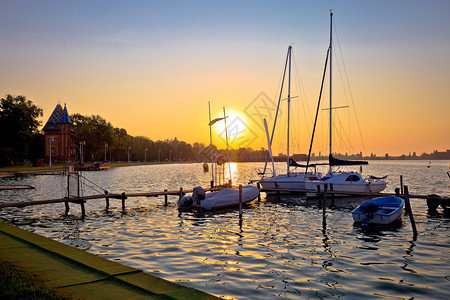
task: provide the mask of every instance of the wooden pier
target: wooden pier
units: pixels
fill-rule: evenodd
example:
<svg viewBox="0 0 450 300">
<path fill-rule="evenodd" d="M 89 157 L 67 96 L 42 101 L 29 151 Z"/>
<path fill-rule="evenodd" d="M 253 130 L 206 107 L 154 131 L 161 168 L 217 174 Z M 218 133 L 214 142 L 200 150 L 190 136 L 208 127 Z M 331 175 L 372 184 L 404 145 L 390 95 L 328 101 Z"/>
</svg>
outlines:
<svg viewBox="0 0 450 300">
<path fill-rule="evenodd" d="M 365 196 L 372 197 L 370 196 L 376 197 L 391 196 L 396 196 L 403 195 L 403 193 L 391 193 L 381 192 L 377 193 L 373 192 L 359 192 L 339 191 L 335 191 L 328 189 L 327 192 L 328 195 L 341 195 L 358 196 L 365 197 Z M 324 194 L 324 191 L 318 191 L 320 192 L 303 189 L 278 188 L 277 188 L 271 189 L 260 189 L 261 192 L 284 193 L 289 193 L 308 194 L 306 193 L 316 194 L 313 198 L 322 198 Z M 408 195 L 412 198 L 426 199 L 431 198 L 436 198 L 448 200 L 450 198 L 446 197 L 424 195 Z"/>
<path fill-rule="evenodd" d="M 125 210 L 125 199 L 133 197 L 155 197 L 164 196 L 164 205 L 167 206 L 168 204 L 168 196 L 171 195 L 182 197 L 187 193 L 192 193 L 194 190 L 184 190 L 182 187 L 178 190 L 173 190 L 171 191 L 165 190 L 161 192 L 152 192 L 130 193 L 109 193 L 105 190 L 105 194 L 94 195 L 75 197 L 68 197 L 53 199 L 30 201 L 25 202 L 5 203 L 0 203 L 0 208 L 15 207 L 22 207 L 34 205 L 38 205 L 58 203 L 64 203 L 66 208 L 66 215 L 69 211 L 69 203 L 81 204 L 82 218 L 86 217 L 85 216 L 85 210 L 84 203 L 91 200 L 104 199 L 106 200 L 106 208 L 109 208 L 109 199 L 120 199 L 122 202 L 122 209 Z M 221 189 L 224 187 L 215 187 L 211 188 L 205 188 L 204 191 L 216 191 Z"/>
<path fill-rule="evenodd" d="M 322 217 L 323 231 L 326 231 L 326 216 L 327 196 L 331 199 L 330 204 L 334 206 L 335 195 L 343 194 L 351 196 L 370 197 L 395 196 L 402 197 L 405 201 L 405 213 L 409 216 L 413 232 L 413 238 L 416 239 L 418 234 L 410 202 L 410 198 L 426 199 L 428 207 L 430 211 L 435 211 L 439 204 L 446 212 L 450 205 L 450 197 L 442 197 L 438 195 L 410 195 L 406 185 L 395 189 L 396 193 L 371 193 L 334 191 L 325 184 L 323 191 L 315 192 L 315 196 L 321 204 L 322 208 Z M 109 209 L 109 199 L 120 199 L 122 202 L 122 210 L 125 211 L 125 199 L 132 197 L 155 197 L 164 196 L 164 206 L 168 206 L 168 195 L 178 196 L 180 200 L 186 193 L 192 193 L 194 190 L 186 190 L 181 189 L 169 191 L 167 189 L 161 192 L 121 193 L 110 194 L 106 190 L 104 194 L 74 197 L 67 197 L 63 198 L 12 203 L 0 203 L 0 208 L 15 207 L 23 207 L 33 205 L 37 205 L 59 203 L 64 203 L 66 216 L 70 210 L 69 203 L 79 204 L 81 207 L 81 218 L 85 219 L 85 203 L 90 200 L 105 199 L 106 203 L 106 209 Z M 284 189 L 280 188 L 274 189 L 261 189 L 260 184 L 257 183 L 258 189 L 262 192 L 275 192 L 280 199 L 282 192 L 307 194 L 305 193 L 311 193 L 311 190 L 290 189 Z M 242 205 L 241 201 L 242 193 L 242 184 L 239 187 L 239 211 L 240 227 L 242 224 Z M 230 187 L 230 185 L 217 187 L 205 188 L 204 191 L 216 191 L 226 187 Z M 258 194 L 258 204 L 260 200 L 260 194 Z"/>
<path fill-rule="evenodd" d="M 0 185 L 0 191 L 5 190 L 10 190 L 27 189 L 36 189 L 32 186 L 28 185 Z"/>
<path fill-rule="evenodd" d="M 88 201 L 98 199 L 105 199 L 108 207 L 109 199 L 119 199 L 123 201 L 128 198 L 135 197 L 155 197 L 164 196 L 165 201 L 165 205 L 167 205 L 167 198 L 169 195 L 176 196 L 182 196 L 188 193 L 192 193 L 193 189 L 186 190 L 182 188 L 175 190 L 170 191 L 166 190 L 158 192 L 122 193 L 109 193 L 105 191 L 105 194 L 101 194 L 76 197 L 67 197 L 54 199 L 9 203 L 0 203 L 0 208 L 13 207 L 23 207 L 33 205 L 37 205 L 57 203 L 85 203 Z M 325 193 L 329 196 L 343 194 L 353 196 L 369 197 L 398 196 L 404 196 L 404 194 L 398 191 L 395 193 L 376 193 L 348 192 L 335 191 L 328 189 Z M 287 193 L 294 193 L 303 194 L 310 193 L 310 190 L 292 189 L 285 188 L 269 189 L 264 189 L 260 188 L 260 192 L 270 192 L 278 194 Z M 441 201 L 449 204 L 445 206 L 450 207 L 450 198 L 436 195 L 411 195 L 410 193 L 409 197 L 423 199 Z M 216 191 L 221 189 L 224 187 L 215 187 L 211 188 L 204 188 L 205 191 Z M 316 198 L 323 198 L 325 194 L 323 190 L 322 192 L 316 192 Z M 15 186 L 14 188 L 25 188 L 29 189 L 34 187 L 28 186 Z M 9 189 L 13 187 L 0 187 L 0 189 Z"/>
</svg>

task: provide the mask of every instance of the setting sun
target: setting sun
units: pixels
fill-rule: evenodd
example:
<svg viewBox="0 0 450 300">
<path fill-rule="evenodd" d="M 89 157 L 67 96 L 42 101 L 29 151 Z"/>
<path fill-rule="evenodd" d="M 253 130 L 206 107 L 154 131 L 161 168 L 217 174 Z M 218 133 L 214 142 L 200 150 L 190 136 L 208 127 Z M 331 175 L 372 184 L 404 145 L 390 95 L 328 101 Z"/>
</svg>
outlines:
<svg viewBox="0 0 450 300">
<path fill-rule="evenodd" d="M 244 115 L 236 111 L 230 110 L 226 110 L 225 107 L 226 120 L 221 120 L 212 125 L 213 129 L 213 139 L 214 143 L 219 147 L 226 146 L 226 138 L 225 125 L 226 123 L 228 137 L 228 141 L 230 148 L 238 148 L 247 146 L 244 144 L 248 139 L 248 133 L 252 130 L 248 127 L 246 119 Z M 221 113 L 215 114 L 213 119 L 219 118 L 223 118 L 223 112 Z"/>
</svg>

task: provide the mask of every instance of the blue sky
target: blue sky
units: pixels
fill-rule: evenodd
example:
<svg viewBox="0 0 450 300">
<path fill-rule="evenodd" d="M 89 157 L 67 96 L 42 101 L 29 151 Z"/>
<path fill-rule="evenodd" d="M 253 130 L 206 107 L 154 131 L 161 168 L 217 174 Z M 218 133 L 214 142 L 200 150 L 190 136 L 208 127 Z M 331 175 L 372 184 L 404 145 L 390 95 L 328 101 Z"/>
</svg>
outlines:
<svg viewBox="0 0 450 300">
<path fill-rule="evenodd" d="M 69 113 L 99 114 L 118 127 L 126 128 L 130 134 L 147 136 L 155 140 L 174 137 L 191 142 L 208 140 L 208 130 L 202 127 L 206 120 L 193 120 L 182 126 L 176 123 L 199 110 L 207 114 L 207 101 L 214 101 L 219 112 L 222 105 L 238 111 L 262 91 L 274 97 L 287 46 L 292 43 L 306 92 L 313 103 L 316 99 L 329 36 L 329 8 L 333 9 L 336 32 L 362 118 L 362 127 L 367 131 L 368 147 L 378 154 L 449 149 L 450 127 L 448 120 L 450 75 L 450 19 L 448 15 L 450 1 L 148 1 L 0 1 L 0 94 L 23 94 L 44 109 L 44 122 L 58 102 L 68 102 Z M 379 136 L 372 127 L 376 122 L 387 139 L 380 142 Z M 425 124 L 435 129 L 432 134 L 418 125 Z M 162 131 L 161 122 L 173 124 Z M 253 147 L 265 146 L 263 140 Z M 400 133 L 407 136 L 398 139 Z"/>
</svg>

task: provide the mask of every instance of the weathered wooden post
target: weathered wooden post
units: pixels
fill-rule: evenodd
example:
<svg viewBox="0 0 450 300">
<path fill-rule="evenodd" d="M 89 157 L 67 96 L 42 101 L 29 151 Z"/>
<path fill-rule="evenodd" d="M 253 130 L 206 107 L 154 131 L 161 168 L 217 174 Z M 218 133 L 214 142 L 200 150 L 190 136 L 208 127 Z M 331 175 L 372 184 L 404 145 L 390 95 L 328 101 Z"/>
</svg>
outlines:
<svg viewBox="0 0 450 300">
<path fill-rule="evenodd" d="M 179 198 L 180 202 L 183 196 L 183 189 L 184 188 L 180 187 Z"/>
<path fill-rule="evenodd" d="M 106 202 L 106 209 L 109 209 L 109 197 L 107 197 L 105 198 Z M 105 191 L 105 195 L 108 195 L 109 194 L 108 191 Z"/>
<path fill-rule="evenodd" d="M 65 203 L 65 215 L 67 216 L 69 212 L 70 206 L 69 208 L 69 203 L 67 200 Z"/>
<path fill-rule="evenodd" d="M 404 188 L 405 203 L 405 207 L 408 213 L 415 238 L 417 235 L 417 231 L 415 223 L 409 197 L 408 186 L 405 185 Z"/>
<path fill-rule="evenodd" d="M 320 185 L 317 185 L 317 192 L 316 196 L 319 197 L 320 195 L 321 190 Z"/>
<path fill-rule="evenodd" d="M 395 193 L 398 198 L 400 195 L 400 188 L 395 188 Z"/>
<path fill-rule="evenodd" d="M 323 219 L 322 223 L 323 227 L 323 231 L 327 230 L 326 229 L 326 203 L 327 191 L 328 185 L 326 182 L 324 185 L 324 196 L 322 202 L 322 213 Z"/>
<path fill-rule="evenodd" d="M 164 201 L 165 199 L 164 206 L 166 206 L 168 205 L 168 196 L 167 191 L 169 190 L 165 189 L 164 190 L 164 194 L 165 192 L 164 197 Z"/>
<path fill-rule="evenodd" d="M 125 192 L 123 192 L 121 196 L 122 202 L 122 211 L 125 211 L 125 201 L 127 198 L 125 194 Z"/>
<path fill-rule="evenodd" d="M 261 199 L 260 192 L 260 184 L 261 183 L 257 182 L 257 187 L 259 192 L 258 195 L 258 204 L 259 204 Z"/>
<path fill-rule="evenodd" d="M 82 212 L 81 218 L 84 219 L 85 217 L 85 209 L 84 202 L 86 202 L 82 200 L 80 201 L 81 209 L 81 214 Z"/>
<path fill-rule="evenodd" d="M 331 199 L 331 205 L 334 206 L 335 202 L 335 196 L 333 190 L 333 185 L 334 184 L 330 183 Z"/>
<path fill-rule="evenodd" d="M 242 218 L 242 184 L 240 184 L 239 187 L 239 217 Z"/>
<path fill-rule="evenodd" d="M 404 194 L 403 181 L 403 177 L 404 176 L 400 175 L 400 182 L 401 194 Z"/>
</svg>

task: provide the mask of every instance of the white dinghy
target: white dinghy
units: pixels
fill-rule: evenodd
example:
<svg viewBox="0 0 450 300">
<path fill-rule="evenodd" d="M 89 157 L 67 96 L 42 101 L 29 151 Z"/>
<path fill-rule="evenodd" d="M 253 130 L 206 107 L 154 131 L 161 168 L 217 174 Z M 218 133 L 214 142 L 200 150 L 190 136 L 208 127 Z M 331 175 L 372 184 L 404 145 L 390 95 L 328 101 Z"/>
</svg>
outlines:
<svg viewBox="0 0 450 300">
<path fill-rule="evenodd" d="M 178 202 L 178 208 L 201 208 L 205 210 L 212 210 L 239 206 L 239 188 L 225 188 L 215 192 L 207 193 L 200 187 L 196 187 L 191 195 L 182 197 Z M 248 185 L 242 187 L 242 196 L 241 200 L 243 204 L 247 203 L 255 199 L 259 194 L 259 189 L 255 186 Z"/>
<path fill-rule="evenodd" d="M 226 121 L 227 118 L 224 106 L 223 110 L 224 116 L 213 120 L 211 120 L 211 113 L 209 112 L 210 141 L 211 159 L 211 171 L 212 175 L 211 186 L 214 186 L 215 179 L 214 174 L 214 164 L 211 126 L 219 121 L 224 120 L 225 124 L 226 144 L 227 144 L 228 160 L 229 172 L 230 178 L 228 182 L 225 186 L 229 186 L 219 190 L 207 193 L 205 191 L 202 187 L 194 187 L 192 195 L 182 197 L 178 202 L 178 208 L 180 209 L 201 208 L 205 210 L 210 210 L 234 207 L 238 206 L 240 202 L 243 204 L 247 203 L 255 199 L 259 194 L 259 188 L 251 185 L 242 186 L 242 193 L 241 197 L 239 187 L 232 188 L 230 157 L 228 143 L 228 137 Z M 225 165 L 225 160 L 221 154 L 217 158 L 217 165 Z M 225 178 L 224 168 L 223 170 L 222 178 Z M 225 185 L 219 185 L 222 187 Z"/>
</svg>

